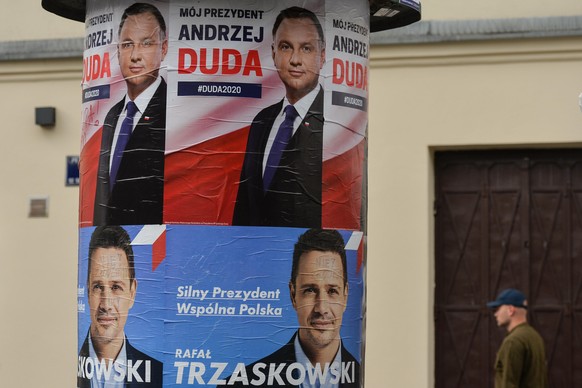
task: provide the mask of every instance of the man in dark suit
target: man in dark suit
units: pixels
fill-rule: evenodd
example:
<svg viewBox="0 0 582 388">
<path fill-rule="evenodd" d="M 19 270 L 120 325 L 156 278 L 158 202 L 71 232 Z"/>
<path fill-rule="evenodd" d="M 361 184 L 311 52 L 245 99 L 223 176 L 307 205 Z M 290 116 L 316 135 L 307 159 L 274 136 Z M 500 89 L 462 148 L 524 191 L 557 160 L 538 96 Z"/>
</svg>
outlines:
<svg viewBox="0 0 582 388">
<path fill-rule="evenodd" d="M 309 381 L 313 387 L 317 381 L 321 387 L 358 388 L 362 387 L 359 363 L 343 345 L 340 335 L 343 314 L 347 305 L 348 291 L 346 256 L 343 239 L 337 231 L 333 230 L 310 229 L 299 237 L 294 249 L 291 278 L 289 285 L 291 300 L 298 317 L 299 329 L 286 344 L 273 353 L 235 373 L 224 381 L 225 385 L 244 386 L 301 386 Z M 310 376 L 315 376 L 314 381 L 310 381 Z"/>
<path fill-rule="evenodd" d="M 149 224 L 161 224 L 163 219 L 164 160 L 166 115 L 166 82 L 159 75 L 160 66 L 168 50 L 165 22 L 159 10 L 150 4 L 136 3 L 126 9 L 122 17 L 119 30 L 118 58 L 122 74 L 127 84 L 127 95 L 109 111 L 104 121 L 98 171 L 94 215 L 94 225 Z"/>
<path fill-rule="evenodd" d="M 254 119 L 250 129 L 233 218 L 233 225 L 252 225 L 306 227 L 321 227 L 322 161 L 323 133 L 323 91 L 319 83 L 319 73 L 325 61 L 325 44 L 323 30 L 315 14 L 303 8 L 291 7 L 280 12 L 273 27 L 272 56 L 280 78 L 286 88 L 286 95 L 283 100 L 262 110 Z"/>
<path fill-rule="evenodd" d="M 133 306 L 137 289 L 133 251 L 128 233 L 120 226 L 98 226 L 93 233 L 89 246 L 87 286 L 91 320 L 89 331 L 79 353 L 77 387 L 90 388 L 101 386 L 105 383 L 121 383 L 127 388 L 162 387 L 163 367 L 161 362 L 134 348 L 129 342 L 124 332 L 129 310 Z"/>
</svg>

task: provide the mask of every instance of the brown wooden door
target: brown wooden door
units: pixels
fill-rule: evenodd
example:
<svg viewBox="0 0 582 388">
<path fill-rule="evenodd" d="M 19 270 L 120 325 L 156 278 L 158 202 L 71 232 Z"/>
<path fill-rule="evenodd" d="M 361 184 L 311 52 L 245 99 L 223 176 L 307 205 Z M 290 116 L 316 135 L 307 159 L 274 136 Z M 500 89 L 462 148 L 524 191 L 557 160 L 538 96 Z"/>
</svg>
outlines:
<svg viewBox="0 0 582 388">
<path fill-rule="evenodd" d="M 498 347 L 505 334 L 504 330 L 497 327 L 493 315 L 485 306 L 502 289 L 512 287 L 523 290 L 529 298 L 529 320 L 545 339 L 551 388 L 582 388 L 582 150 L 519 150 L 515 151 L 444 152 L 435 154 L 436 190 L 435 213 L 435 276 L 436 388 L 493 388 L 493 364 Z"/>
</svg>

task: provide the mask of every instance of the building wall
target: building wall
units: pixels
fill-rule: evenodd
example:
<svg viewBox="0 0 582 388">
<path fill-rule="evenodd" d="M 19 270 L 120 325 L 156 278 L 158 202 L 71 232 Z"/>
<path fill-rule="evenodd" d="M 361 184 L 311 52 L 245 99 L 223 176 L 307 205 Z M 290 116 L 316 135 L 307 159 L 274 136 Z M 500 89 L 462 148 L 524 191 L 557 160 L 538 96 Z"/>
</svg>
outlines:
<svg viewBox="0 0 582 388">
<path fill-rule="evenodd" d="M 580 147 L 582 143 L 582 116 L 578 104 L 578 96 L 582 90 L 582 37 L 516 41 L 389 46 L 376 46 L 372 52 L 372 66 L 370 92 L 369 166 L 368 308 L 367 323 L 366 381 L 368 387 L 434 387 L 434 332 L 433 317 L 434 277 L 434 237 L 433 208 L 434 190 L 433 153 L 439 150 L 538 147 Z"/>
<path fill-rule="evenodd" d="M 79 59 L 64 61 L 0 62 L 0 114 L 4 136 L 0 146 L 1 165 L 0 174 L 0 247 L 0 316 L 0 385 L 7 387 L 75 387 L 76 359 L 76 307 L 78 188 L 65 186 L 65 169 L 66 155 L 79 155 L 80 89 L 81 68 Z M 35 124 L 35 107 L 56 106 L 56 127 L 47 130 Z M 28 218 L 30 197 L 49 197 L 48 218 Z"/>
<path fill-rule="evenodd" d="M 435 43 L 422 36 L 414 42 L 395 38 L 377 39 L 372 49 L 370 82 L 368 287 L 366 375 L 367 387 L 432 387 L 434 383 L 434 351 L 433 314 L 434 263 L 432 206 L 433 192 L 432 156 L 435 150 L 528 147 L 580 146 L 582 142 L 582 114 L 578 106 L 578 95 L 582 89 L 582 34 L 542 38 L 469 40 L 446 37 Z M 5 140 L 0 145 L 0 156 L 3 167 L 0 171 L 0 241 L 4 250 L 0 258 L 0 349 L 0 380 L 3 387 L 75 387 L 76 363 L 76 296 L 78 188 L 65 187 L 65 156 L 79 154 L 81 112 L 80 85 L 82 66 L 80 56 L 61 59 L 0 60 L 0 114 L 4 121 Z M 423 4 L 424 21 L 512 18 L 582 15 L 582 3 L 566 0 L 549 3 L 539 0 L 515 0 L 507 10 L 506 1 L 470 2 L 466 0 L 442 0 Z M 37 2 L 12 3 L 10 12 L 0 13 L 0 49 L 8 42 L 83 37 L 84 25 L 47 14 Z M 51 106 L 57 107 L 57 125 L 50 130 L 34 125 L 34 107 Z M 35 196 L 49 196 L 49 217 L 28 219 L 28 201 Z"/>
<path fill-rule="evenodd" d="M 3 10 L 0 14 L 0 41 L 12 41 L 82 37 L 84 33 L 85 27 L 83 23 L 70 20 L 59 17 L 44 10 L 41 6 L 41 0 L 26 0 L 10 2 L 9 6 L 5 6 Z"/>
<path fill-rule="evenodd" d="M 422 1 L 423 14 L 422 20 L 455 20 L 478 19 L 515 18 L 550 17 L 557 16 L 582 14 L 582 3 L 575 0 L 560 0 L 549 3 L 544 0 L 517 0 L 513 1 L 499 0 L 489 0 L 485 1 L 475 0 L 439 0 L 437 1 Z"/>
</svg>

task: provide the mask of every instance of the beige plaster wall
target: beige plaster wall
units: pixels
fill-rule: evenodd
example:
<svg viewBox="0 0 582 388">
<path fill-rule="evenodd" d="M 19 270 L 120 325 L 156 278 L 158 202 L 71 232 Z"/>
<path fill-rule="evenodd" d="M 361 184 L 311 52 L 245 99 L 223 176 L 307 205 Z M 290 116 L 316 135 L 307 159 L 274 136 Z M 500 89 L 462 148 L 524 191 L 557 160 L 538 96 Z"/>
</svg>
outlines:
<svg viewBox="0 0 582 388">
<path fill-rule="evenodd" d="M 369 163 L 369 209 L 368 297 L 366 375 L 368 387 L 434 387 L 433 289 L 434 285 L 433 169 L 432 154 L 434 150 L 527 147 L 579 147 L 582 143 L 582 114 L 578 106 L 578 96 L 582 90 L 582 38 L 520 42 L 459 44 L 446 44 L 431 46 L 376 47 L 372 52 L 372 66 L 370 92 Z"/>
<path fill-rule="evenodd" d="M 582 2 L 575 0 L 559 0 L 550 2 L 542 0 L 441 0 L 423 0 L 422 5 L 423 19 L 453 20 L 466 19 L 520 18 L 541 17 L 571 15 L 582 14 Z"/>
<path fill-rule="evenodd" d="M 432 211 L 433 186 L 432 153 L 435 149 L 501 147 L 525 147 L 578 146 L 582 144 L 582 114 L 578 107 L 578 95 L 582 89 L 582 39 L 565 39 L 373 47 L 370 74 L 368 297 L 366 373 L 368 387 L 428 388 L 433 386 L 433 234 Z M 0 146 L 0 215 L 0 242 L 3 249 L 0 258 L 0 349 L 0 385 L 8 387 L 75 387 L 76 361 L 76 286 L 78 189 L 64 187 L 65 156 L 79 154 L 81 60 L 62 61 L 0 62 L 0 111 L 6 135 Z M 582 14 L 582 2 L 570 0 L 553 1 L 527 0 L 513 1 L 506 10 L 507 1 L 440 0 L 423 2 L 424 20 L 551 16 Z M 9 12 L 0 12 L 0 37 L 1 41 L 79 37 L 83 35 L 84 24 L 63 19 L 41 10 L 40 1 L 11 2 Z M 34 124 L 34 106 L 56 106 L 58 124 L 52 129 L 42 129 Z M 49 218 L 28 219 L 28 203 L 30 196 L 49 196 Z"/>
<path fill-rule="evenodd" d="M 44 10 L 41 5 L 41 0 L 21 0 L 19 1 L 9 1 L 3 2 L 0 14 L 0 40 L 5 41 L 31 40 L 40 39 L 49 39 L 83 37 L 85 28 L 84 23 L 73 21 L 59 17 Z"/>
<path fill-rule="evenodd" d="M 78 188 L 65 186 L 66 155 L 79 155 L 80 91 L 81 66 L 79 60 L 71 61 L 37 61 L 32 63 L 10 62 L 0 64 L 0 116 L 2 120 L 3 139 L 0 143 L 0 247 L 0 355 L 0 387 L 74 387 L 76 368 L 76 305 Z M 35 107 L 56 106 L 56 127 L 47 130 L 35 124 Z M 45 218 L 28 218 L 30 197 L 49 197 L 49 216 Z"/>
</svg>

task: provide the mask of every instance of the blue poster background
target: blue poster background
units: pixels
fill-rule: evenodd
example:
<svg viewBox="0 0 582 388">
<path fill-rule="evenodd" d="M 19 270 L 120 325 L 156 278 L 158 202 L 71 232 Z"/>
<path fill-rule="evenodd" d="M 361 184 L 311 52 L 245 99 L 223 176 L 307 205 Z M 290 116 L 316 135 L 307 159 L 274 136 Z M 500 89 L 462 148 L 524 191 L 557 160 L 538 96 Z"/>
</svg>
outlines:
<svg viewBox="0 0 582 388">
<path fill-rule="evenodd" d="M 195 362 L 207 368 L 204 378 L 207 383 L 215 371 L 210 363 L 228 363 L 220 377 L 230 376 L 237 363 L 249 364 L 271 353 L 287 343 L 299 326 L 291 303 L 288 286 L 291 270 L 293 247 L 298 237 L 305 229 L 289 228 L 238 227 L 177 225 L 167 225 L 166 230 L 166 258 L 152 270 L 152 245 L 133 245 L 138 286 L 135 303 L 129 314 L 125 330 L 126 336 L 133 346 L 164 363 L 164 386 L 176 386 L 178 369 L 175 362 Z M 358 268 L 357 250 L 347 250 L 349 296 L 341 331 L 344 346 L 361 362 L 363 302 L 363 268 Z M 80 229 L 80 256 L 78 286 L 79 324 L 78 328 L 79 348 L 85 339 L 90 323 L 90 313 L 86 289 L 88 244 L 94 227 Z M 142 226 L 126 226 L 132 241 L 139 232 Z M 340 231 L 346 243 L 350 238 L 352 231 Z M 264 314 L 251 314 L 260 311 L 260 307 L 265 308 Z"/>
</svg>

